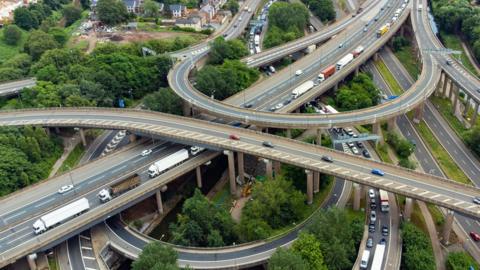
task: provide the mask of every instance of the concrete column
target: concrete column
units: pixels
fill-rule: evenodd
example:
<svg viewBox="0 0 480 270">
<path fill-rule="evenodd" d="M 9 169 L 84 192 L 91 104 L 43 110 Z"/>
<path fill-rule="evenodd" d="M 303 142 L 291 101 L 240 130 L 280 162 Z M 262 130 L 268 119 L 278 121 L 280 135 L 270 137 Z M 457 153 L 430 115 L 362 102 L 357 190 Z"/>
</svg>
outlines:
<svg viewBox="0 0 480 270">
<path fill-rule="evenodd" d="M 459 86 L 455 87 L 453 104 L 453 113 L 455 114 L 457 110 L 457 108 L 459 97 L 459 95 L 460 91 L 458 87 Z"/>
<path fill-rule="evenodd" d="M 411 216 L 411 214 L 413 210 L 413 199 L 407 197 L 405 202 L 404 215 L 405 220 L 409 221 Z"/>
<path fill-rule="evenodd" d="M 50 133 L 50 128 L 44 128 L 45 132 L 47 136 L 51 136 L 50 135 L 51 131 Z"/>
<path fill-rule="evenodd" d="M 227 155 L 228 161 L 229 182 L 230 184 L 230 193 L 235 196 L 236 194 L 236 190 L 235 171 L 234 158 L 234 154 L 232 151 L 226 150 L 225 149 L 224 154 Z"/>
<path fill-rule="evenodd" d="M 405 28 L 403 24 L 400 28 L 399 33 L 400 36 L 404 37 L 405 32 Z"/>
<path fill-rule="evenodd" d="M 269 179 L 273 179 L 273 165 L 271 160 L 265 159 L 264 160 L 266 168 L 266 177 Z"/>
<path fill-rule="evenodd" d="M 449 83 L 449 79 L 450 80 L 448 76 L 445 73 L 442 92 L 442 97 L 446 97 L 447 95 L 447 87 Z"/>
<path fill-rule="evenodd" d="M 317 145 L 321 145 L 321 137 L 322 133 L 321 129 L 317 129 L 316 138 L 316 143 Z"/>
<path fill-rule="evenodd" d="M 295 109 L 295 113 L 300 113 L 301 111 L 300 112 L 300 107 Z"/>
<path fill-rule="evenodd" d="M 463 112 L 463 116 L 466 117 L 468 113 L 468 111 L 470 107 L 470 97 L 467 93 L 466 96 L 467 96 L 465 106 Z"/>
<path fill-rule="evenodd" d="M 201 166 L 198 166 L 196 169 L 196 175 L 197 187 L 201 189 L 202 187 L 202 181 Z"/>
<path fill-rule="evenodd" d="M 414 113 L 414 117 L 413 122 L 418 124 L 419 123 L 423 120 L 424 103 L 422 102 L 421 104 L 416 107 Z"/>
<path fill-rule="evenodd" d="M 375 61 L 379 61 L 378 60 L 379 57 L 377 51 L 373 56 L 373 60 Z"/>
<path fill-rule="evenodd" d="M 191 104 L 184 100 L 182 102 L 183 115 L 187 117 L 192 115 L 192 109 Z"/>
<path fill-rule="evenodd" d="M 316 171 L 314 171 L 313 174 L 313 191 L 314 193 L 318 193 L 319 192 L 320 184 L 320 173 Z"/>
<path fill-rule="evenodd" d="M 478 115 L 479 103 L 475 102 L 474 109 L 474 111 L 471 119 L 471 123 L 470 123 L 472 127 L 475 125 L 476 121 Z"/>
<path fill-rule="evenodd" d="M 353 210 L 358 211 L 360 208 L 361 192 L 361 188 L 360 184 L 356 183 L 353 183 L 354 192 L 353 205 Z"/>
<path fill-rule="evenodd" d="M 357 67 L 356 69 L 355 67 L 354 76 L 358 76 L 359 74 L 359 68 Z"/>
<path fill-rule="evenodd" d="M 313 172 L 310 170 L 305 170 L 305 172 L 307 176 L 307 204 L 309 204 L 309 205 L 313 203 Z"/>
<path fill-rule="evenodd" d="M 246 181 L 244 179 L 244 153 L 242 152 L 237 152 L 237 158 L 238 176 L 240 181 L 242 182 Z"/>
<path fill-rule="evenodd" d="M 55 127 L 55 132 L 56 134 L 60 134 L 60 132 L 61 132 L 59 127 Z"/>
<path fill-rule="evenodd" d="M 441 72 L 441 74 L 438 85 L 437 86 L 434 93 L 436 97 L 437 96 L 441 96 L 441 91 L 443 84 L 444 86 L 444 81 L 445 73 L 443 72 Z"/>
<path fill-rule="evenodd" d="M 286 137 L 290 139 L 292 138 L 291 129 L 286 129 Z"/>
<path fill-rule="evenodd" d="M 453 80 L 450 80 L 449 94 L 448 95 L 449 100 L 453 99 L 452 98 L 454 86 L 454 84 Z"/>
<path fill-rule="evenodd" d="M 396 123 L 396 118 L 397 120 L 396 115 L 395 117 L 389 118 L 387 122 L 388 131 L 390 131 L 394 130 Z"/>
<path fill-rule="evenodd" d="M 380 122 L 379 122 L 372 124 L 372 130 L 373 134 L 375 134 L 379 136 L 380 136 L 380 140 L 378 142 L 382 144 L 383 144 L 381 128 L 381 126 Z"/>
<path fill-rule="evenodd" d="M 30 270 L 37 270 L 37 268 L 36 261 L 35 261 L 37 257 L 36 253 L 31 254 L 27 255 L 27 260 Z"/>
<path fill-rule="evenodd" d="M 333 88 L 334 90 L 335 93 L 338 89 L 338 83 L 336 83 Z"/>
<path fill-rule="evenodd" d="M 448 245 L 449 243 L 449 239 L 452 228 L 454 217 L 454 212 L 450 210 L 447 210 L 447 214 L 445 220 L 445 222 L 443 226 L 443 230 L 442 234 L 443 236 L 442 240 L 443 244 Z"/>
<path fill-rule="evenodd" d="M 162 199 L 161 195 L 161 191 L 159 190 L 157 190 L 156 195 L 157 207 L 159 214 L 163 214 L 164 212 Z"/>
<path fill-rule="evenodd" d="M 279 161 L 273 161 L 273 170 L 276 178 L 280 173 L 281 169 L 281 162 Z"/>
<path fill-rule="evenodd" d="M 87 144 L 84 132 L 84 130 L 85 129 L 81 128 L 80 127 L 79 132 L 83 147 L 84 145 L 84 148 Z"/>
<path fill-rule="evenodd" d="M 137 135 L 132 133 L 129 135 L 129 141 L 131 142 L 135 142 L 137 139 Z"/>
</svg>

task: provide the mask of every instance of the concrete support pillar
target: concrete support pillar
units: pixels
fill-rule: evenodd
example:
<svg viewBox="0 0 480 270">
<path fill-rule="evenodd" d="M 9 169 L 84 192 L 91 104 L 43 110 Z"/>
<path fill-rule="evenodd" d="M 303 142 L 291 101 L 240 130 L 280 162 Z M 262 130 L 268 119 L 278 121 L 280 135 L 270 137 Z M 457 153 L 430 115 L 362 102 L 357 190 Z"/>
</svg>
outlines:
<svg viewBox="0 0 480 270">
<path fill-rule="evenodd" d="M 191 116 L 192 114 L 192 109 L 191 104 L 184 100 L 182 102 L 183 115 L 187 117 Z"/>
<path fill-rule="evenodd" d="M 441 96 L 441 91 L 443 84 L 444 86 L 444 81 L 445 73 L 443 72 L 441 72 L 441 74 L 438 85 L 437 86 L 434 93 L 436 97 L 437 96 Z"/>
<path fill-rule="evenodd" d="M 413 210 L 413 199 L 407 197 L 405 202 L 404 215 L 405 220 L 409 221 L 411 216 L 411 214 Z"/>
<path fill-rule="evenodd" d="M 405 32 L 405 28 L 404 25 L 402 25 L 399 30 L 399 35 L 403 37 L 404 37 Z"/>
<path fill-rule="evenodd" d="M 338 83 L 336 83 L 333 88 L 335 93 L 336 92 L 338 91 Z"/>
<path fill-rule="evenodd" d="M 357 67 L 356 69 L 355 67 L 354 76 L 358 76 L 359 72 L 359 68 Z"/>
<path fill-rule="evenodd" d="M 27 255 L 27 260 L 30 270 L 37 270 L 37 268 L 36 261 L 35 261 L 37 257 L 36 253 L 31 254 Z"/>
<path fill-rule="evenodd" d="M 300 107 L 295 109 L 295 113 L 300 113 L 301 111 L 300 112 Z"/>
<path fill-rule="evenodd" d="M 276 177 L 280 174 L 281 168 L 281 162 L 279 161 L 273 161 L 273 169 L 275 177 Z"/>
<path fill-rule="evenodd" d="M 467 116 L 469 108 L 470 108 L 470 97 L 467 93 L 466 96 L 467 96 L 465 106 L 462 114 L 465 118 Z"/>
<path fill-rule="evenodd" d="M 316 171 L 314 171 L 313 174 L 313 191 L 314 193 L 318 193 L 319 192 L 320 184 L 320 173 Z"/>
<path fill-rule="evenodd" d="M 442 93 L 442 97 L 446 97 L 447 95 L 447 87 L 449 83 L 450 80 L 448 76 L 444 73 L 445 74 L 444 77 L 445 77 L 444 79 Z"/>
<path fill-rule="evenodd" d="M 423 120 L 424 105 L 423 101 L 421 104 L 416 107 L 414 113 L 414 117 L 413 122 L 418 124 L 419 123 Z"/>
<path fill-rule="evenodd" d="M 444 245 L 448 245 L 449 243 L 449 239 L 452 228 L 453 223 L 454 219 L 454 212 L 450 210 L 447 210 L 447 213 L 443 227 L 442 236 L 443 234 L 442 242 Z"/>
<path fill-rule="evenodd" d="M 321 145 L 321 136 L 322 132 L 321 129 L 317 129 L 316 134 L 316 143 L 317 145 Z"/>
<path fill-rule="evenodd" d="M 305 170 L 305 172 L 307 176 L 307 204 L 309 204 L 309 205 L 313 203 L 313 172 L 310 170 Z"/>
<path fill-rule="evenodd" d="M 163 214 L 164 212 L 162 199 L 161 192 L 160 190 L 157 190 L 156 195 L 157 207 L 157 211 L 158 209 L 159 214 Z"/>
<path fill-rule="evenodd" d="M 266 168 L 266 177 L 269 179 L 273 179 L 273 165 L 271 160 L 265 159 L 264 160 Z"/>
<path fill-rule="evenodd" d="M 137 135 L 132 133 L 132 134 L 129 135 L 129 141 L 131 142 L 135 142 L 137 139 Z"/>
<path fill-rule="evenodd" d="M 84 130 L 85 129 L 81 128 L 79 130 L 80 137 L 82 142 L 82 144 L 84 147 L 87 146 L 86 138 L 85 137 Z"/>
<path fill-rule="evenodd" d="M 475 125 L 476 121 L 478 115 L 479 103 L 476 103 L 475 101 L 474 109 L 472 117 L 470 121 L 471 121 L 470 123 L 472 127 Z"/>
<path fill-rule="evenodd" d="M 397 117 L 395 116 L 396 117 L 389 118 L 387 122 L 388 130 L 390 131 L 394 130 L 394 129 L 396 125 L 396 121 Z"/>
<path fill-rule="evenodd" d="M 56 134 L 60 134 L 60 132 L 61 132 L 59 127 L 55 127 L 55 132 Z"/>
<path fill-rule="evenodd" d="M 50 133 L 50 128 L 44 128 L 45 132 L 47 136 L 51 136 L 50 135 L 51 131 Z"/>
<path fill-rule="evenodd" d="M 354 192 L 353 205 L 353 210 L 358 211 L 360 208 L 361 192 L 361 188 L 360 184 L 356 183 L 353 183 Z"/>
<path fill-rule="evenodd" d="M 237 159 L 238 175 L 240 182 L 244 182 L 245 173 L 244 172 L 244 153 L 240 152 L 237 152 Z"/>
<path fill-rule="evenodd" d="M 232 151 L 226 150 L 225 149 L 224 154 L 227 155 L 228 161 L 229 182 L 230 184 L 230 193 L 235 196 L 236 194 L 236 190 L 235 171 L 234 158 L 234 154 Z"/>
<path fill-rule="evenodd" d="M 381 129 L 381 125 L 380 122 L 378 122 L 373 124 L 372 125 L 372 130 L 373 134 L 378 135 L 380 138 L 378 142 L 378 143 L 383 144 L 383 139 L 381 138 L 383 138 Z"/>
<path fill-rule="evenodd" d="M 450 80 L 449 86 L 450 85 L 449 89 L 449 93 L 448 96 L 449 100 L 452 100 L 453 91 L 454 87 L 455 84 L 454 84 L 453 80 Z"/>
<path fill-rule="evenodd" d="M 373 60 L 375 61 L 379 61 L 378 60 L 379 57 L 377 51 L 373 56 Z"/>
<path fill-rule="evenodd" d="M 196 169 L 196 175 L 197 187 L 201 189 L 202 187 L 202 181 L 201 166 L 198 166 Z"/>
<path fill-rule="evenodd" d="M 453 100 L 453 114 L 455 114 L 457 110 L 458 103 L 460 90 L 458 86 L 455 87 L 455 88 Z"/>
<path fill-rule="evenodd" d="M 286 137 L 290 139 L 292 138 L 291 129 L 286 129 Z"/>
</svg>

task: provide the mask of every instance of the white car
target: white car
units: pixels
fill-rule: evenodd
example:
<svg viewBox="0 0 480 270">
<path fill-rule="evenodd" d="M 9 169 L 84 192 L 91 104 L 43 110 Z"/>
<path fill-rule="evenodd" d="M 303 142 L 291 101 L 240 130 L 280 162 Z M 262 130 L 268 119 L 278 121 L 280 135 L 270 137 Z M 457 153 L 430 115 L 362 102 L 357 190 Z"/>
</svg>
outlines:
<svg viewBox="0 0 480 270">
<path fill-rule="evenodd" d="M 372 222 L 376 222 L 376 211 L 372 211 L 370 217 L 370 221 Z"/>
<path fill-rule="evenodd" d="M 74 186 L 72 185 L 64 185 L 66 186 L 62 186 L 58 191 L 59 194 L 62 194 L 67 192 L 73 189 Z"/>
<path fill-rule="evenodd" d="M 301 70 L 297 70 L 295 73 L 296 76 L 299 76 L 303 74 L 303 71 Z"/>
<path fill-rule="evenodd" d="M 357 154 L 359 154 L 359 152 L 357 148 L 357 146 L 356 148 L 355 146 L 351 148 L 352 152 L 356 155 Z"/>
<path fill-rule="evenodd" d="M 275 107 L 277 110 L 282 108 L 283 107 L 283 103 L 280 103 L 275 106 Z"/>
<path fill-rule="evenodd" d="M 147 156 L 152 153 L 152 150 L 151 149 L 147 149 L 147 150 L 142 151 L 141 156 L 143 157 Z"/>
<path fill-rule="evenodd" d="M 368 194 L 371 199 L 375 198 L 375 193 L 374 189 L 369 189 Z"/>
</svg>

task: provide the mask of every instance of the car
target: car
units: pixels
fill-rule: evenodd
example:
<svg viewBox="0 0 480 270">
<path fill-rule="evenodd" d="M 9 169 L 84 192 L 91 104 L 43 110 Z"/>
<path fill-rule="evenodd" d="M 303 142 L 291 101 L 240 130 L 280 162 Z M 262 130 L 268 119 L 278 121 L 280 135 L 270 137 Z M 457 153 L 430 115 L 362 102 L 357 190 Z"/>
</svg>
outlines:
<svg viewBox="0 0 480 270">
<path fill-rule="evenodd" d="M 386 8 L 383 7 L 381 7 L 381 11 L 382 11 Z"/>
<path fill-rule="evenodd" d="M 280 103 L 275 106 L 275 107 L 277 110 L 282 108 L 283 107 L 283 103 Z"/>
<path fill-rule="evenodd" d="M 369 150 L 364 149 L 362 152 L 363 156 L 367 158 L 371 158 L 371 156 L 369 152 L 367 151 Z"/>
<path fill-rule="evenodd" d="M 480 197 L 474 197 L 473 200 L 474 203 L 476 204 L 480 204 Z"/>
<path fill-rule="evenodd" d="M 372 248 L 373 246 L 373 239 L 372 238 L 368 238 L 367 240 L 366 247 L 368 248 Z"/>
<path fill-rule="evenodd" d="M 225 33 L 224 32 L 223 37 L 227 37 L 227 35 L 229 34 Z"/>
<path fill-rule="evenodd" d="M 234 24 L 233 27 L 236 28 L 237 26 L 237 24 Z"/>
<path fill-rule="evenodd" d="M 301 70 L 297 70 L 295 73 L 296 76 L 299 76 L 303 74 L 303 71 Z"/>
<path fill-rule="evenodd" d="M 58 188 L 58 193 L 61 194 L 65 193 L 73 189 L 74 186 L 71 184 L 69 185 L 62 186 L 59 190 Z"/>
<path fill-rule="evenodd" d="M 378 16 L 374 18 L 374 21 L 378 21 L 379 20 L 379 16 Z"/>
<path fill-rule="evenodd" d="M 352 17 L 356 17 L 356 14 L 354 13 L 353 12 Z"/>
<path fill-rule="evenodd" d="M 376 208 L 377 207 L 375 202 L 371 202 L 370 204 L 370 208 L 371 210 L 375 210 Z"/>
<path fill-rule="evenodd" d="M 340 43 L 338 47 L 338 48 L 342 48 L 344 44 L 342 43 Z"/>
<path fill-rule="evenodd" d="M 271 106 L 273 107 L 269 108 L 269 111 L 272 112 L 276 111 L 276 107 L 275 106 Z"/>
<path fill-rule="evenodd" d="M 390 8 L 391 6 L 391 4 L 387 4 L 387 8 Z"/>
<path fill-rule="evenodd" d="M 479 93 L 480 93 L 480 89 L 475 90 Z"/>
<path fill-rule="evenodd" d="M 376 211 L 371 211 L 370 216 L 370 220 L 371 222 L 375 222 L 376 220 Z"/>
<path fill-rule="evenodd" d="M 363 29 L 363 32 L 367 32 L 368 30 L 367 26 L 366 28 L 365 26 Z"/>
<path fill-rule="evenodd" d="M 379 244 L 384 245 L 386 244 L 386 240 L 387 239 L 383 238 L 379 241 Z"/>
<path fill-rule="evenodd" d="M 266 147 L 272 148 L 275 146 L 269 141 L 265 141 L 261 144 Z"/>
<path fill-rule="evenodd" d="M 143 157 L 147 156 L 152 153 L 152 150 L 150 149 L 146 149 L 148 150 L 145 150 L 141 152 L 141 156 Z"/>
<path fill-rule="evenodd" d="M 358 138 L 358 135 L 357 134 L 353 133 L 352 137 L 354 138 Z"/>
<path fill-rule="evenodd" d="M 471 238 L 475 241 L 480 241 L 480 235 L 478 233 L 471 231 L 470 234 Z"/>
<path fill-rule="evenodd" d="M 285 101 L 283 103 L 284 106 L 290 104 L 292 100 L 292 98 L 290 98 Z"/>
<path fill-rule="evenodd" d="M 332 163 L 333 161 L 333 160 L 330 156 L 324 155 L 321 157 L 322 160 L 327 162 Z"/>
<path fill-rule="evenodd" d="M 347 145 L 351 148 L 355 147 L 354 143 L 352 142 L 348 142 Z"/>
<path fill-rule="evenodd" d="M 196 155 L 202 151 L 204 150 L 204 148 L 197 146 L 192 146 L 191 148 L 190 146 L 190 151 L 191 155 Z"/>
<path fill-rule="evenodd" d="M 369 189 L 368 194 L 370 199 L 371 197 L 371 199 L 375 198 L 375 193 L 374 189 Z"/>
<path fill-rule="evenodd" d="M 452 63 L 453 62 L 449 59 L 447 59 L 446 62 L 447 65 L 451 65 Z"/>
<path fill-rule="evenodd" d="M 356 143 L 358 148 L 362 148 L 363 149 L 364 148 L 364 144 L 362 142 L 358 142 Z"/>
<path fill-rule="evenodd" d="M 382 235 L 384 236 L 388 236 L 389 232 L 389 229 L 387 225 L 383 225 L 382 228 Z"/>
<path fill-rule="evenodd" d="M 238 135 L 234 134 L 230 134 L 229 137 L 229 139 L 236 140 L 240 140 L 240 137 Z"/>
<path fill-rule="evenodd" d="M 369 226 L 369 231 L 370 233 L 374 233 L 375 231 L 375 223 L 370 223 Z"/>
<path fill-rule="evenodd" d="M 355 155 L 359 154 L 359 151 L 358 150 L 355 146 L 351 148 L 351 149 L 354 155 L 355 153 Z"/>
<path fill-rule="evenodd" d="M 248 108 L 252 108 L 253 107 L 253 103 L 247 103 L 243 105 L 245 106 L 243 107 Z"/>
<path fill-rule="evenodd" d="M 380 176 L 384 176 L 385 174 L 382 170 L 378 169 L 372 169 L 371 172 L 372 174 Z"/>
</svg>

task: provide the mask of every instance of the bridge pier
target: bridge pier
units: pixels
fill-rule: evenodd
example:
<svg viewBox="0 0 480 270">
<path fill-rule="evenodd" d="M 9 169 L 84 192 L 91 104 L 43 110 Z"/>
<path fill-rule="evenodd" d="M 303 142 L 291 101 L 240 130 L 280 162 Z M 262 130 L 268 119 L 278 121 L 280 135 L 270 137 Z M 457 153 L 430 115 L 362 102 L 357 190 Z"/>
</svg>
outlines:
<svg viewBox="0 0 480 270">
<path fill-rule="evenodd" d="M 263 159 L 266 167 L 266 177 L 269 179 L 273 179 L 273 166 L 272 161 L 267 159 Z"/>
<path fill-rule="evenodd" d="M 137 135 L 132 133 L 129 135 L 129 141 L 131 142 L 135 142 L 137 139 Z"/>
<path fill-rule="evenodd" d="M 27 255 L 27 260 L 30 270 L 37 270 L 37 265 L 35 259 L 36 261 L 37 257 L 36 253 L 31 254 Z"/>
<path fill-rule="evenodd" d="M 471 121 L 470 123 L 472 127 L 475 125 L 476 121 L 478 115 L 479 103 L 475 102 L 474 109 L 474 111 L 472 117 L 470 121 Z"/>
<path fill-rule="evenodd" d="M 314 171 L 313 174 L 313 191 L 314 193 L 318 193 L 319 192 L 320 178 L 320 173 L 318 171 Z"/>
<path fill-rule="evenodd" d="M 227 154 L 228 162 L 228 170 L 229 176 L 230 190 L 230 194 L 235 196 L 236 194 L 236 190 L 235 171 L 234 158 L 234 154 L 232 151 L 226 150 L 223 152 L 226 156 Z"/>
<path fill-rule="evenodd" d="M 292 138 L 291 129 L 286 129 L 286 137 L 290 139 Z"/>
<path fill-rule="evenodd" d="M 85 148 L 87 145 L 86 139 L 85 136 L 84 130 L 85 129 L 81 128 L 80 127 L 79 132 L 82 143 L 82 144 Z"/>
<path fill-rule="evenodd" d="M 454 212 L 451 210 L 447 210 L 447 214 L 445 219 L 445 223 L 444 223 L 442 235 L 443 235 L 442 242 L 444 245 L 448 245 L 449 243 L 449 239 L 452 228 L 453 223 L 454 219 Z"/>
<path fill-rule="evenodd" d="M 353 183 L 354 192 L 353 205 L 353 210 L 358 211 L 360 208 L 361 192 L 361 188 L 360 184 L 356 183 Z"/>
<path fill-rule="evenodd" d="M 237 152 L 237 159 L 238 175 L 240 182 L 244 183 L 244 174 L 245 176 L 244 169 L 244 153 L 242 152 Z"/>
<path fill-rule="evenodd" d="M 446 75 L 448 74 L 442 73 L 444 74 L 444 78 L 442 90 L 442 95 L 440 96 L 445 97 L 446 97 L 447 93 L 447 87 L 449 83 L 450 80 L 448 76 Z"/>
<path fill-rule="evenodd" d="M 274 176 L 276 177 L 280 174 L 281 168 L 281 163 L 278 161 L 273 161 L 273 166 Z"/>
<path fill-rule="evenodd" d="M 305 170 L 305 172 L 307 176 L 307 204 L 309 204 L 309 205 L 313 203 L 313 172 L 310 170 Z"/>
<path fill-rule="evenodd" d="M 379 56 L 377 51 L 376 53 L 374 53 L 373 57 L 373 61 L 378 61 Z"/>
<path fill-rule="evenodd" d="M 470 108 L 470 101 L 471 97 L 467 94 L 466 95 L 466 101 L 464 109 L 462 114 L 464 118 L 465 117 L 466 117 L 468 113 L 468 111 Z"/>
<path fill-rule="evenodd" d="M 413 122 L 417 124 L 421 122 L 423 119 L 424 104 L 422 101 L 422 103 L 418 105 L 415 109 L 414 113 L 414 117 Z"/>
<path fill-rule="evenodd" d="M 191 116 L 192 114 L 192 108 L 191 106 L 187 101 L 183 100 L 182 103 L 183 115 L 187 117 Z"/>
<path fill-rule="evenodd" d="M 159 214 L 163 214 L 164 212 L 162 198 L 161 194 L 161 190 L 160 189 L 156 191 L 156 195 L 157 209 L 159 213 Z"/>
<path fill-rule="evenodd" d="M 354 76 L 358 76 L 359 74 L 359 67 L 356 67 L 354 72 Z"/>
<path fill-rule="evenodd" d="M 458 102 L 458 101 L 460 97 L 459 96 L 460 90 L 458 86 L 459 85 L 454 85 L 456 86 L 454 91 L 453 102 L 453 112 L 454 116 L 457 110 Z"/>
<path fill-rule="evenodd" d="M 317 129 L 316 132 L 316 143 L 317 145 L 321 145 L 321 139 L 322 131 L 321 129 Z"/>
<path fill-rule="evenodd" d="M 382 135 L 381 126 L 380 122 L 375 122 L 377 123 L 372 124 L 372 130 L 373 134 L 375 134 L 379 136 L 381 138 L 377 141 L 381 144 L 383 144 L 383 139 L 382 141 L 383 136 Z"/>
<path fill-rule="evenodd" d="M 393 131 L 395 129 L 397 117 L 395 116 L 390 118 L 387 121 L 387 125 L 388 131 Z"/>
<path fill-rule="evenodd" d="M 438 84 L 435 90 L 434 95 L 437 96 L 441 96 L 441 90 L 444 84 L 444 79 L 445 75 L 444 72 L 441 72 L 440 79 Z"/>
<path fill-rule="evenodd" d="M 450 80 L 449 87 L 449 91 L 448 98 L 451 102 L 452 100 L 453 92 L 454 88 L 454 84 L 453 80 Z"/>
<path fill-rule="evenodd" d="M 410 220 L 412 211 L 413 211 L 413 202 L 414 202 L 412 198 L 407 197 L 405 202 L 404 215 L 404 219 L 408 221 Z"/>
<path fill-rule="evenodd" d="M 196 167 L 196 178 L 197 186 L 200 190 L 202 187 L 202 181 L 201 166 L 197 166 L 199 167 Z"/>
<path fill-rule="evenodd" d="M 338 90 L 338 81 L 334 86 L 333 88 L 334 92 L 337 92 Z"/>
</svg>

